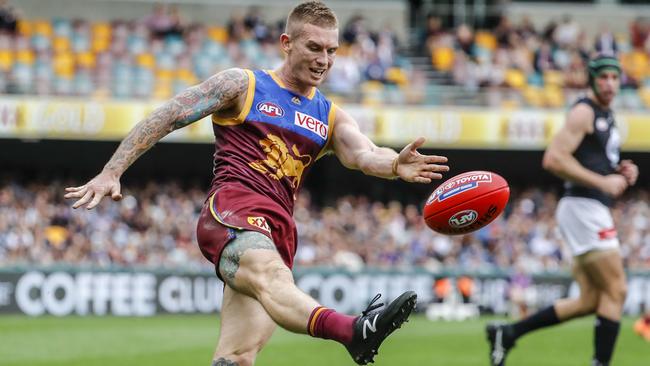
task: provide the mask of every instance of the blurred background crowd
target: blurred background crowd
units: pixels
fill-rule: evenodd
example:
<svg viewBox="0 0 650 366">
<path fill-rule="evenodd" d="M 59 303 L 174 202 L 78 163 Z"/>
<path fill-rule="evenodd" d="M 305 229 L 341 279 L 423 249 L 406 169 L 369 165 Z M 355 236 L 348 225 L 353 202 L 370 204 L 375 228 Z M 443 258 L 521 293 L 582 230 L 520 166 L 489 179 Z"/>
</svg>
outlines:
<svg viewBox="0 0 650 366">
<path fill-rule="evenodd" d="M 554 211 L 558 198 L 555 192 L 535 188 L 514 191 L 505 213 L 491 225 L 471 235 L 447 236 L 436 234 L 425 226 L 420 207 L 412 204 L 404 205 L 396 201 L 385 203 L 370 200 L 362 196 L 343 196 L 330 205 L 319 207 L 312 203 L 309 192 L 303 191 L 296 204 L 294 213 L 300 240 L 295 264 L 302 266 L 336 266 L 355 271 L 365 267 L 407 269 L 418 266 L 433 270 L 460 268 L 466 271 L 486 271 L 510 268 L 528 273 L 552 272 L 570 269 L 570 258 L 556 230 Z M 141 187 L 130 186 L 125 188 L 123 201 L 116 203 L 104 201 L 96 210 L 71 209 L 71 204 L 62 200 L 64 181 L 20 183 L 14 180 L 5 180 L 0 185 L 0 266 L 61 264 L 104 268 L 133 266 L 190 270 L 212 270 L 211 264 L 203 258 L 196 244 L 195 226 L 206 194 L 197 186 L 181 186 L 180 182 L 162 183 L 151 182 Z M 631 269 L 650 269 L 650 190 L 631 191 L 613 210 L 627 266 Z"/>
<path fill-rule="evenodd" d="M 561 107 L 569 103 L 586 84 L 585 62 L 592 50 L 619 55 L 624 71 L 620 104 L 628 108 L 650 108 L 650 19 L 642 17 L 631 20 L 627 33 L 613 34 L 605 23 L 596 37 L 590 36 L 569 16 L 550 21 L 544 28 L 537 29 L 527 16 L 515 22 L 505 15 L 492 28 L 473 29 L 465 23 L 455 26 L 445 24 L 445 19 L 432 14 L 427 18 L 426 26 L 413 35 L 415 40 L 400 40 L 390 24 L 369 26 L 363 15 L 354 15 L 341 26 L 341 48 L 324 88 L 334 96 L 350 102 L 407 104 L 420 103 L 450 104 L 469 103 L 467 94 L 483 90 L 479 103 L 493 106 L 510 105 Z M 236 66 L 268 69 L 276 67 L 283 57 L 276 42 L 284 26 L 284 19 L 267 19 L 256 6 L 241 14 L 234 13 L 227 24 L 204 24 L 188 21 L 176 5 L 156 4 L 151 13 L 136 21 L 117 20 L 106 22 L 77 19 L 31 19 L 0 0 L 0 93 L 128 98 L 165 98 L 223 69 Z M 452 100 L 445 98 L 455 92 L 463 94 Z M 425 55 L 427 66 L 415 65 Z"/>
</svg>

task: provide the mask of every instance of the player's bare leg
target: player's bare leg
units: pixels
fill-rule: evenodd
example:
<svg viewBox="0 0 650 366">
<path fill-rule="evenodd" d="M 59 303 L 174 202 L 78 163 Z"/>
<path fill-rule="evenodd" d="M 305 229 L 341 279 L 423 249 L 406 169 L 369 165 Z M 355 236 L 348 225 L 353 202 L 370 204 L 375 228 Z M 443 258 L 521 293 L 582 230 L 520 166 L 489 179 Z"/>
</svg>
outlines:
<svg viewBox="0 0 650 366">
<path fill-rule="evenodd" d="M 513 324 L 490 324 L 486 329 L 490 346 L 490 357 L 491 365 L 496 366 L 505 365 L 506 357 L 509 351 L 515 345 L 517 338 L 537 329 L 554 325 L 578 317 L 594 313 L 598 305 L 599 291 L 588 275 L 582 262 L 576 262 L 573 267 L 573 276 L 580 289 L 580 294 L 578 298 L 567 298 L 558 300 L 551 306 Z"/>
<path fill-rule="evenodd" d="M 246 366 L 253 365 L 257 354 L 267 342 L 277 325 L 257 300 L 246 295 L 237 292 L 225 285 L 221 314 L 221 323 L 218 344 L 213 359 L 212 366 Z"/>
<path fill-rule="evenodd" d="M 220 273 L 227 285 L 233 290 L 257 300 L 274 322 L 286 329 L 296 333 L 307 334 L 321 338 L 334 340 L 346 346 L 355 361 L 360 364 L 366 364 L 372 360 L 383 340 L 406 320 L 415 306 L 416 294 L 408 291 L 380 311 L 373 312 L 378 306 L 371 304 L 361 317 L 347 316 L 321 306 L 312 298 L 303 292 L 295 285 L 291 271 L 284 263 L 273 242 L 265 235 L 251 231 L 238 232 L 237 237 L 228 244 L 222 253 L 219 268 Z"/>
<path fill-rule="evenodd" d="M 595 349 L 593 365 L 608 365 L 612 356 L 620 328 L 620 321 L 627 292 L 626 276 L 623 267 L 623 262 L 618 250 L 612 250 L 605 252 L 601 252 L 599 256 L 591 260 L 584 265 L 587 272 L 591 280 L 599 288 L 599 299 L 596 311 L 597 318 L 595 326 L 594 344 Z"/>
<path fill-rule="evenodd" d="M 573 269 L 573 276 L 580 289 L 580 295 L 576 298 L 567 298 L 558 300 L 554 303 L 554 307 L 557 317 L 560 322 L 587 315 L 592 314 L 596 311 L 598 304 L 599 296 L 599 292 L 588 276 L 585 269 L 581 263 L 575 263 Z"/>
</svg>

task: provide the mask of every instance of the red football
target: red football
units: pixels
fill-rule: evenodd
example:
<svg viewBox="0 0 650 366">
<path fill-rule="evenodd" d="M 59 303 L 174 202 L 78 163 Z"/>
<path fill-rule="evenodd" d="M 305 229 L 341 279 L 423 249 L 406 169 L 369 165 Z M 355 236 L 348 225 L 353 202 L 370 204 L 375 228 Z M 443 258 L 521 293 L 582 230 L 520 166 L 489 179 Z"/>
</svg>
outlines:
<svg viewBox="0 0 650 366">
<path fill-rule="evenodd" d="M 483 227 L 498 217 L 505 207 L 508 201 L 510 192 L 508 184 L 505 179 L 495 173 L 487 171 L 470 171 L 453 177 L 437 187 L 426 202 L 424 208 L 423 213 L 426 224 L 436 232 L 449 235 L 465 234 Z"/>
</svg>

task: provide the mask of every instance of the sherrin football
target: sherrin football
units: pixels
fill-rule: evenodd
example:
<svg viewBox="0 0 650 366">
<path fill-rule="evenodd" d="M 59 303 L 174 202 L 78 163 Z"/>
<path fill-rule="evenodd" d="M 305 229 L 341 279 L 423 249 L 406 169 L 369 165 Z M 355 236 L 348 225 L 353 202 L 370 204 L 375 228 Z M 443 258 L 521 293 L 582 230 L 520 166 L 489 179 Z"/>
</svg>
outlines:
<svg viewBox="0 0 650 366">
<path fill-rule="evenodd" d="M 470 233 L 483 227 L 496 219 L 503 210 L 508 202 L 510 191 L 508 184 L 505 179 L 495 173 L 487 171 L 470 171 L 455 176 L 446 181 L 436 188 L 426 202 L 423 211 L 424 219 L 427 225 L 436 232 L 449 235 L 456 235 Z"/>
</svg>

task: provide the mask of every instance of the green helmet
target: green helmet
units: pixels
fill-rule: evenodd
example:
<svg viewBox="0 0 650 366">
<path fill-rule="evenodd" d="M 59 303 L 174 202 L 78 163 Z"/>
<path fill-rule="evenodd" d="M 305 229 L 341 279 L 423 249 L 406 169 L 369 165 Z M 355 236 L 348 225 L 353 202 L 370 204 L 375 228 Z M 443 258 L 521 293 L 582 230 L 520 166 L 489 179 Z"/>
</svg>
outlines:
<svg viewBox="0 0 650 366">
<path fill-rule="evenodd" d="M 595 81 L 599 73 L 605 70 L 614 70 L 618 73 L 619 77 L 621 73 L 621 67 L 619 62 L 617 58 L 613 56 L 607 55 L 599 55 L 589 61 L 587 65 L 587 69 L 589 85 L 597 96 L 599 93 L 597 89 Z"/>
</svg>

